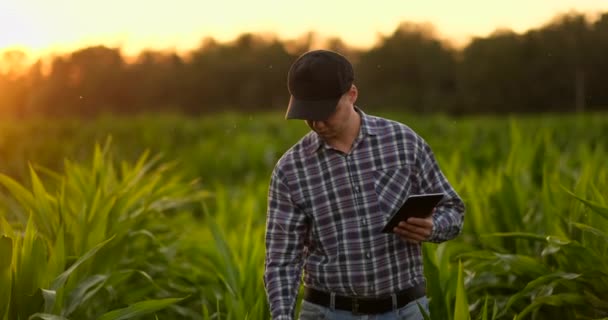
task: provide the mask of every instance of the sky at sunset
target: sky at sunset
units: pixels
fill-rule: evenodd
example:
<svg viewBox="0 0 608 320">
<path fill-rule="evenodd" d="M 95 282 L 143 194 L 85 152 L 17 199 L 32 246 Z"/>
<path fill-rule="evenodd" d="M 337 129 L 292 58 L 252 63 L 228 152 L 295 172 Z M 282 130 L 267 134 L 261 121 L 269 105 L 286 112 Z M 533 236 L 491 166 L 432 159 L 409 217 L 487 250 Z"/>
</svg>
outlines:
<svg viewBox="0 0 608 320">
<path fill-rule="evenodd" d="M 559 14 L 574 10 L 580 13 L 608 12 L 608 0 L 516 0 L 504 1 L 470 0 L 451 1 L 445 0 L 378 0 L 374 1 L 312 0 L 303 1 L 275 0 L 242 1 L 234 0 L 214 1 L 202 0 L 103 0 L 0 0 L 0 52 L 9 48 L 19 48 L 36 55 L 52 52 L 69 51 L 89 45 L 104 44 L 110 46 L 121 46 L 126 53 L 135 53 L 144 48 L 187 50 L 197 47 L 204 37 L 212 37 L 219 41 L 230 41 L 244 32 L 263 33 L 273 33 L 282 39 L 294 39 L 312 30 L 321 36 L 338 36 L 349 45 L 361 48 L 372 46 L 377 40 L 379 35 L 388 35 L 403 21 L 432 23 L 435 27 L 439 37 L 463 44 L 472 36 L 486 36 L 497 28 L 508 28 L 518 32 L 541 26 Z"/>
</svg>

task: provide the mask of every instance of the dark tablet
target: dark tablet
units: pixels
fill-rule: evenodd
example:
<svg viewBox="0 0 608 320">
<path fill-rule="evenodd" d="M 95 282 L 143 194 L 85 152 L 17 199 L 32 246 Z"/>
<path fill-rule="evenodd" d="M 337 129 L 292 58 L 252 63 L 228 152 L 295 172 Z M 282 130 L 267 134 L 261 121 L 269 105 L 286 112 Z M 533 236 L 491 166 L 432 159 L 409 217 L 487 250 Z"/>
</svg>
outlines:
<svg viewBox="0 0 608 320">
<path fill-rule="evenodd" d="M 382 230 L 382 233 L 393 233 L 393 228 L 397 226 L 399 222 L 407 220 L 410 217 L 414 217 L 425 218 L 432 214 L 432 212 L 435 207 L 444 196 L 442 193 L 437 193 L 431 194 L 410 195 L 403 205 L 389 220 Z"/>
</svg>

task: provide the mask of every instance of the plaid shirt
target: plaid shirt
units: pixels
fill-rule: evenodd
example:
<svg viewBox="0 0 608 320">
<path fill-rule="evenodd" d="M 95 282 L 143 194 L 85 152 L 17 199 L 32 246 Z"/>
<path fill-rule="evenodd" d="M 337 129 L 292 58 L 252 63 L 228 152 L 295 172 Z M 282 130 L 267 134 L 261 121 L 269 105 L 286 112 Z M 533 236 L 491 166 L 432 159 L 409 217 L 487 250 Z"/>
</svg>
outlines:
<svg viewBox="0 0 608 320">
<path fill-rule="evenodd" d="M 409 127 L 394 121 L 367 115 L 357 108 L 361 118 L 361 128 L 349 154 L 345 154 L 330 147 L 312 130 L 281 157 L 272 173 L 269 190 L 266 232 L 266 255 L 264 281 L 273 319 L 293 319 L 303 266 L 305 271 L 304 282 L 306 286 L 340 295 L 373 297 L 387 295 L 425 282 L 420 244 L 411 244 L 402 240 L 396 234 L 386 234 L 379 232 L 390 217 L 403 203 L 409 194 L 442 192 L 447 196 L 437 206 L 433 219 L 433 231 L 428 241 L 441 242 L 456 237 L 462 229 L 464 214 L 464 204 L 441 171 L 428 144 Z"/>
</svg>

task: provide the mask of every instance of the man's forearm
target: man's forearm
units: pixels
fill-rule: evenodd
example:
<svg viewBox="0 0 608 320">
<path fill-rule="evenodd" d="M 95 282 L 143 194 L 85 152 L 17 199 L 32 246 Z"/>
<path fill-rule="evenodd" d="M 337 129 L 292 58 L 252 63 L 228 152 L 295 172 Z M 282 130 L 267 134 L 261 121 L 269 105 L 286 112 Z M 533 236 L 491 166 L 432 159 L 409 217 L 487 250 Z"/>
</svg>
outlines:
<svg viewBox="0 0 608 320">
<path fill-rule="evenodd" d="M 433 229 L 428 241 L 438 243 L 452 239 L 459 235 L 462 230 L 464 218 L 464 206 L 459 200 L 457 205 L 451 206 L 441 206 L 436 209 L 433 219 Z"/>
<path fill-rule="evenodd" d="M 272 319 L 293 319 L 298 290 L 300 285 L 301 266 L 292 264 L 288 265 L 282 264 L 276 264 L 272 262 L 267 262 L 266 271 L 264 276 L 266 291 Z"/>
</svg>

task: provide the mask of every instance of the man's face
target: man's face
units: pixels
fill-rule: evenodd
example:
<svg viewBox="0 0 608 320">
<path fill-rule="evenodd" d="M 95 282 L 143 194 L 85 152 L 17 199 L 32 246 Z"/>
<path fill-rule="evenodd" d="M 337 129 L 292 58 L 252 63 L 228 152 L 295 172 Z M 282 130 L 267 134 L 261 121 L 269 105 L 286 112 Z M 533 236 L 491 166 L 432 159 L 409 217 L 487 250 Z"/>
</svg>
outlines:
<svg viewBox="0 0 608 320">
<path fill-rule="evenodd" d="M 344 94 L 339 101 L 335 111 L 326 119 L 321 121 L 306 120 L 307 125 L 324 139 L 334 139 L 338 137 L 343 133 L 349 122 L 350 118 L 353 114 L 352 110 L 354 101 L 356 98 L 356 89 L 352 89 Z"/>
</svg>

